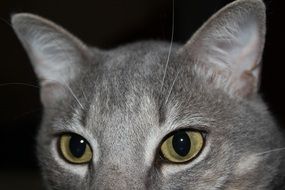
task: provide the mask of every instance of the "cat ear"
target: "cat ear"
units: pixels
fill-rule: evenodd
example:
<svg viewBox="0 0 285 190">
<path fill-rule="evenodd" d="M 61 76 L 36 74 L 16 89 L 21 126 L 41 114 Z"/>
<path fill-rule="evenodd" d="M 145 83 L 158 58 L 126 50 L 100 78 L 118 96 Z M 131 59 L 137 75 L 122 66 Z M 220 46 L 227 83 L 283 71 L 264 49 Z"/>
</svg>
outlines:
<svg viewBox="0 0 285 190">
<path fill-rule="evenodd" d="M 35 15 L 26 13 L 20 13 L 12 16 L 12 25 L 18 37 L 22 43 L 29 56 L 32 63 L 35 71 L 40 81 L 45 81 L 49 80 L 51 81 L 66 82 L 75 77 L 77 71 L 80 67 L 79 63 L 88 56 L 88 49 L 82 42 L 59 26 L 45 19 Z"/>
<path fill-rule="evenodd" d="M 193 36 L 180 51 L 183 55 L 190 54 L 194 61 L 194 68 L 196 72 L 210 81 L 220 88 L 222 88 L 232 95 L 243 97 L 254 95 L 258 89 L 259 74 L 261 65 L 261 61 L 265 38 L 265 6 L 261 0 L 237 0 L 222 9 L 209 19 Z"/>
<path fill-rule="evenodd" d="M 89 49 L 79 40 L 61 27 L 45 19 L 35 15 L 24 13 L 12 15 L 12 26 L 28 54 L 34 68 L 36 74 L 40 81 L 42 89 L 42 100 L 44 104 L 51 104 L 54 100 L 59 99 L 66 93 L 66 86 L 68 82 L 76 77 L 80 70 L 81 65 L 79 64 L 89 57 Z"/>
</svg>

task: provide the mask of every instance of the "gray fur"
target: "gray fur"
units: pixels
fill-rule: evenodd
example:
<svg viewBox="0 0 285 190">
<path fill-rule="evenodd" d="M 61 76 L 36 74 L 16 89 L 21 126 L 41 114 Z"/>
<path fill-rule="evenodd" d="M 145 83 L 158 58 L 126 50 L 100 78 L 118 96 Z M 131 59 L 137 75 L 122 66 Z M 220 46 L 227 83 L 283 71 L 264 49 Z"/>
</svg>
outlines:
<svg viewBox="0 0 285 190">
<path fill-rule="evenodd" d="M 47 189 L 60 190 L 122 189 L 185 189 L 206 190 L 281 189 L 285 171 L 284 166 L 285 151 L 277 148 L 284 148 L 284 138 L 259 95 L 256 93 L 259 79 L 260 61 L 264 44 L 265 24 L 265 8 L 261 0 L 240 0 L 229 5 L 214 16 L 183 46 L 174 43 L 167 65 L 169 43 L 151 41 L 134 43 L 106 51 L 88 47 L 63 29 L 47 20 L 31 14 L 17 14 L 12 17 L 12 25 L 30 57 L 41 84 L 41 97 L 45 108 L 42 123 L 37 140 L 38 157 Z M 158 154 L 159 144 L 166 135 L 180 128 L 186 128 L 206 131 L 206 144 L 200 155 L 190 163 L 177 165 L 163 162 Z M 74 165 L 64 161 L 57 151 L 57 136 L 64 132 L 72 132 L 80 134 L 88 140 L 93 150 L 93 160 L 89 165 Z M 250 48 L 246 42 L 253 38 L 258 40 Z M 241 62 L 234 59 L 246 52 L 246 56 Z M 243 43 L 235 39 L 249 38 Z M 165 80 L 162 81 L 167 64 Z"/>
</svg>

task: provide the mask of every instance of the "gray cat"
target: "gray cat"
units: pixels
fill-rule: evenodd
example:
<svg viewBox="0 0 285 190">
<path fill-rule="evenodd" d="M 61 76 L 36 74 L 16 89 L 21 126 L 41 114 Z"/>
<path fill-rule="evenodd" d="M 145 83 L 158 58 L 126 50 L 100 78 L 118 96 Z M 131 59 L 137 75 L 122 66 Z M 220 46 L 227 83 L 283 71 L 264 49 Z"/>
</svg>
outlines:
<svg viewBox="0 0 285 190">
<path fill-rule="evenodd" d="M 230 190 L 253 190 L 284 189 L 284 137 L 268 111 L 266 106 L 257 92 L 258 88 L 262 54 L 265 36 L 265 8 L 262 0 L 238 0 L 225 7 L 208 20 L 185 45 L 171 44 L 164 42 L 149 41 L 130 44 L 107 51 L 88 47 L 78 39 L 56 24 L 35 15 L 23 13 L 12 16 L 12 25 L 28 54 L 41 85 L 41 99 L 44 106 L 44 114 L 37 140 L 38 157 L 47 189 L 60 190 L 76 190 L 111 189 L 121 190 L 132 189 L 180 189 L 213 190 L 219 189 Z"/>
</svg>

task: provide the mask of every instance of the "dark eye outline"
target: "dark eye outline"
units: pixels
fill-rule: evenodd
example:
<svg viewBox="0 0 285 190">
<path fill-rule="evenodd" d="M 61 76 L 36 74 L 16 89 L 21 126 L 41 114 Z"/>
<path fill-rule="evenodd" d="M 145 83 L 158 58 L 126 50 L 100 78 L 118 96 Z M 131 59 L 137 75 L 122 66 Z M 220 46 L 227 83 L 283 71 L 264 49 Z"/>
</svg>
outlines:
<svg viewBox="0 0 285 190">
<path fill-rule="evenodd" d="M 93 151 L 91 146 L 90 145 L 90 144 L 87 139 L 82 136 L 82 135 L 72 132 L 64 132 L 66 133 L 62 133 L 58 134 L 56 138 L 57 138 L 57 149 L 58 153 L 63 160 L 68 163 L 75 165 L 84 165 L 88 164 L 92 161 L 94 154 L 93 156 Z M 67 158 L 64 154 L 61 148 L 61 140 L 63 136 L 71 136 L 74 135 L 81 137 L 85 142 L 87 147 L 90 149 L 91 155 L 90 159 L 88 161 L 80 162 L 74 162 Z"/>
<path fill-rule="evenodd" d="M 157 163 L 158 165 L 162 164 L 177 165 L 185 165 L 191 162 L 197 158 L 203 151 L 206 145 L 206 142 L 207 132 L 203 130 L 199 130 L 190 128 L 182 128 L 173 131 L 167 134 L 161 141 L 158 146 L 157 151 L 156 162 L 158 162 L 157 159 L 159 159 L 159 162 L 163 162 L 161 163 Z M 164 156 L 161 150 L 161 147 L 162 145 L 165 141 L 176 133 L 181 131 L 186 132 L 197 132 L 201 134 L 203 142 L 202 146 L 198 153 L 193 157 L 191 159 L 184 162 L 175 162 L 171 161 Z"/>
</svg>

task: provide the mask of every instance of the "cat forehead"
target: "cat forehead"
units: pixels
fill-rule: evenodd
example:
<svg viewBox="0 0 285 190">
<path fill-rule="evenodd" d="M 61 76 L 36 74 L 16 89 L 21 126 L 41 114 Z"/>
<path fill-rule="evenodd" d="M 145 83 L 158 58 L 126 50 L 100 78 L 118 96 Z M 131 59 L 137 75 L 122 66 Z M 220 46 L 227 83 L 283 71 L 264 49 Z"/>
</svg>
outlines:
<svg viewBox="0 0 285 190">
<path fill-rule="evenodd" d="M 170 43 L 165 42 L 153 41 L 146 41 L 142 42 L 133 43 L 113 49 L 109 51 L 104 51 L 104 58 L 103 63 L 106 67 L 111 69 L 124 68 L 125 70 L 137 68 L 142 69 L 148 66 L 157 65 L 166 66 L 169 56 Z M 179 45 L 175 44 L 171 46 L 171 54 L 173 55 Z M 94 58 L 96 62 L 96 53 Z"/>
<path fill-rule="evenodd" d="M 120 91 L 130 92 L 133 91 L 140 91 L 141 93 L 144 91 L 151 90 L 148 88 L 158 88 L 161 86 L 164 75 L 171 71 L 176 72 L 177 68 L 182 67 L 177 59 L 176 51 L 180 45 L 174 44 L 170 55 L 169 53 L 170 43 L 149 41 L 147 42 L 140 42 L 127 45 L 106 51 L 99 51 L 95 48 L 92 58 L 91 63 L 84 63 L 86 66 L 74 81 L 76 84 L 86 88 L 91 93 L 93 89 L 97 92 L 94 93 L 106 93 L 110 94 L 111 92 Z M 167 79 L 172 80 L 173 76 L 167 76 Z M 164 85 L 167 85 L 168 80 L 166 80 Z"/>
<path fill-rule="evenodd" d="M 87 102 L 97 109 L 102 109 L 100 113 L 112 111 L 113 113 L 115 108 L 121 112 L 124 110 L 134 113 L 143 106 L 151 105 L 154 110 L 158 110 L 160 105 L 170 96 L 176 96 L 176 101 L 189 100 L 183 96 L 194 99 L 195 95 L 201 97 L 200 93 L 202 86 L 201 81 L 195 81 L 200 84 L 196 85 L 193 75 L 191 64 L 184 61 L 186 59 L 181 59 L 177 53 L 180 45 L 174 43 L 171 48 L 171 53 L 169 53 L 170 48 L 170 44 L 165 42 L 158 42 L 148 41 L 144 42 L 135 43 L 120 47 L 109 51 L 105 51 L 100 54 L 99 61 L 97 61 L 97 52 L 95 52 L 93 57 L 95 64 L 91 63 L 92 67 L 88 67 L 87 72 L 80 75 L 79 80 L 75 80 L 74 89 L 78 89 L 78 94 L 82 94 L 82 89 L 89 98 Z"/>
</svg>

